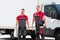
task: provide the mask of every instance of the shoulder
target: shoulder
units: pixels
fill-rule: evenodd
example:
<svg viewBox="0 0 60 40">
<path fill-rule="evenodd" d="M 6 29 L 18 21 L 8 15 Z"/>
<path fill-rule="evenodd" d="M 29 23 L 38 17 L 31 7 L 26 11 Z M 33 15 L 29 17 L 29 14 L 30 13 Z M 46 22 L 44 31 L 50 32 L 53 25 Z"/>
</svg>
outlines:
<svg viewBox="0 0 60 40">
<path fill-rule="evenodd" d="M 45 13 L 43 12 L 41 12 L 41 15 L 45 15 Z"/>
<path fill-rule="evenodd" d="M 29 16 L 25 15 L 23 16 L 27 17 Z"/>
<path fill-rule="evenodd" d="M 46 13 L 42 12 L 40 13 L 44 14 Z"/>
<path fill-rule="evenodd" d="M 19 15 L 16 17 L 19 18 L 21 16 Z"/>
<path fill-rule="evenodd" d="M 26 19 L 27 20 L 28 20 L 28 16 L 26 15 L 24 15 Z"/>
<path fill-rule="evenodd" d="M 20 18 L 19 14 L 17 17 L 16 15 L 16 20 L 19 20 L 19 16 Z"/>
<path fill-rule="evenodd" d="M 35 15 L 37 13 L 35 12 L 32 14 Z"/>
</svg>

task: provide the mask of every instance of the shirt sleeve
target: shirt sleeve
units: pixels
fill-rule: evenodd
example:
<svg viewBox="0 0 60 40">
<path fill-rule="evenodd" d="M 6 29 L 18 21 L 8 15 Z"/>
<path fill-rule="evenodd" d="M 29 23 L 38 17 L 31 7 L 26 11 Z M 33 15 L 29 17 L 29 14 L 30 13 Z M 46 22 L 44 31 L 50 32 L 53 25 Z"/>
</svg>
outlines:
<svg viewBox="0 0 60 40">
<path fill-rule="evenodd" d="M 35 12 L 33 15 L 34 18 L 35 14 Z"/>
<path fill-rule="evenodd" d="M 28 20 L 28 16 L 26 16 L 26 20 Z"/>
<path fill-rule="evenodd" d="M 42 18 L 45 14 L 44 11 L 43 13 L 42 11 Z"/>
<path fill-rule="evenodd" d="M 19 17 L 17 15 L 16 20 L 19 20 Z"/>
</svg>

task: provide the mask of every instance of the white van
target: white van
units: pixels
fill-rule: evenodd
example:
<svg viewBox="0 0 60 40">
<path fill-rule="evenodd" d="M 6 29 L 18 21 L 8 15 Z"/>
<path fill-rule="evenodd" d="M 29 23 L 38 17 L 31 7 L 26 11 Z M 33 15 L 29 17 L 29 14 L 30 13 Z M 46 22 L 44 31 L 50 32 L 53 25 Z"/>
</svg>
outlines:
<svg viewBox="0 0 60 40">
<path fill-rule="evenodd" d="M 45 33 L 44 31 L 44 35 L 50 37 L 54 37 L 56 39 L 54 40 L 59 40 L 60 36 L 60 4 L 47 4 L 45 5 L 44 6 L 44 10 L 46 17 L 46 22 L 47 28 L 44 29 Z"/>
</svg>

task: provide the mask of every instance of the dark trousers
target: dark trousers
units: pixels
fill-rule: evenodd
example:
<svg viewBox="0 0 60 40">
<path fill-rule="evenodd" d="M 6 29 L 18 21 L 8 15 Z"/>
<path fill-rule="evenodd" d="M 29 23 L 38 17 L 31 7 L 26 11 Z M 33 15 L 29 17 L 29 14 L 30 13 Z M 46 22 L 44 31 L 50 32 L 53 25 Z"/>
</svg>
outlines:
<svg viewBox="0 0 60 40">
<path fill-rule="evenodd" d="M 36 26 L 36 31 L 35 32 L 36 36 L 36 40 L 39 40 L 40 38 L 39 36 L 40 32 L 39 34 L 40 30 L 40 24 L 36 23 L 35 28 Z M 44 35 L 43 34 L 41 35 L 42 39 L 43 40 L 44 40 Z"/>
<path fill-rule="evenodd" d="M 35 32 L 36 36 L 36 40 L 37 40 L 41 39 L 39 37 L 39 27 L 36 27 L 36 31 Z"/>
<path fill-rule="evenodd" d="M 36 33 L 35 31 L 36 35 L 36 40 L 39 40 L 40 39 L 39 34 L 40 34 L 39 31 L 40 33 L 40 28 L 38 27 L 36 27 Z M 44 35 L 42 34 L 41 36 L 42 40 L 44 40 Z"/>
<path fill-rule="evenodd" d="M 22 35 L 24 40 L 26 40 L 25 35 L 26 37 L 26 27 L 19 27 L 18 32 L 18 40 L 21 40 L 21 35 Z"/>
</svg>

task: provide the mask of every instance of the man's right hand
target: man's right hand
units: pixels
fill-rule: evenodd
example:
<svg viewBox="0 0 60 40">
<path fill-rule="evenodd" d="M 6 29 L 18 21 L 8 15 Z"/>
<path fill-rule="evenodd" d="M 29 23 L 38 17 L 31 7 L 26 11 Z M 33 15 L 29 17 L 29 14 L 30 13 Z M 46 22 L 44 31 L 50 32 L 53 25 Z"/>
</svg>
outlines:
<svg viewBox="0 0 60 40">
<path fill-rule="evenodd" d="M 32 32 L 33 30 L 33 25 L 32 27 Z"/>
<path fill-rule="evenodd" d="M 28 30 L 30 30 L 30 26 L 28 26 Z"/>
</svg>

